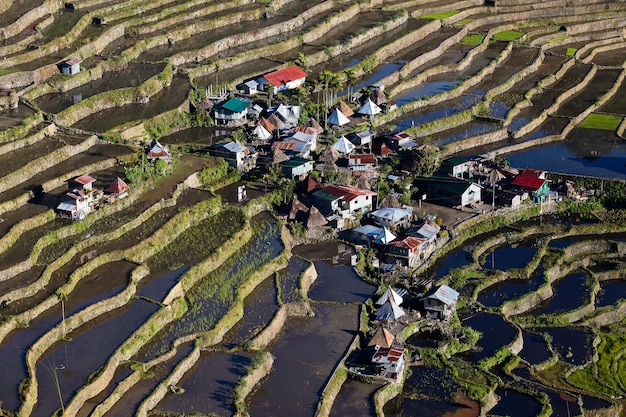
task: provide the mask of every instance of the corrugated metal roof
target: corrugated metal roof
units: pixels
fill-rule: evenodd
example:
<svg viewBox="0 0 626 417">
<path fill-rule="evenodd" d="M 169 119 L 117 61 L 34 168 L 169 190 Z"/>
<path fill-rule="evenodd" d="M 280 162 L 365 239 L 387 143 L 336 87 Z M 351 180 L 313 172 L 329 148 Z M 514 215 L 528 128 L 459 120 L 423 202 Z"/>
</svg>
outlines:
<svg viewBox="0 0 626 417">
<path fill-rule="evenodd" d="M 323 188 L 322 191 L 333 195 L 338 197 L 342 197 L 346 201 L 351 201 L 361 196 L 374 196 L 377 194 L 375 192 L 367 190 L 362 190 L 354 187 L 342 186 L 331 185 Z"/>
<path fill-rule="evenodd" d="M 227 101 L 219 105 L 218 108 L 223 108 L 232 112 L 239 113 L 243 111 L 248 108 L 251 104 L 250 102 L 246 101 L 236 98 L 232 98 Z"/>
<path fill-rule="evenodd" d="M 525 176 L 519 175 L 512 181 L 511 185 L 517 186 L 534 191 L 540 189 L 544 184 L 547 181 L 533 176 Z"/>
<path fill-rule="evenodd" d="M 87 185 L 92 183 L 96 181 L 96 179 L 88 175 L 81 175 L 73 180 L 73 181 L 83 185 Z"/>
<path fill-rule="evenodd" d="M 450 305 L 458 299 L 459 293 L 446 285 L 442 285 L 434 291 L 435 292 L 424 298 L 432 298 L 437 299 L 447 305 Z"/>
<path fill-rule="evenodd" d="M 297 66 L 294 65 L 289 67 L 265 74 L 264 78 L 274 86 L 280 86 L 288 83 L 302 78 L 306 78 L 307 73 L 305 72 Z"/>
</svg>

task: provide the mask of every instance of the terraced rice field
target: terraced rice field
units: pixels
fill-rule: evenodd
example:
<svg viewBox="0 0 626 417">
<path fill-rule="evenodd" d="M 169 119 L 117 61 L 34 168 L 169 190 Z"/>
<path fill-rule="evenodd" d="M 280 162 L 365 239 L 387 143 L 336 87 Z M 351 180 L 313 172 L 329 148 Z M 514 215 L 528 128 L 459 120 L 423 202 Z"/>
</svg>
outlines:
<svg viewBox="0 0 626 417">
<path fill-rule="evenodd" d="M 102 189 L 141 158 L 143 140 L 161 138 L 177 150 L 194 149 L 197 154 L 230 131 L 194 126 L 188 111 L 209 85 L 233 90 L 243 81 L 304 59 L 310 79 L 299 98 L 324 120 L 329 110 L 311 106 L 323 91 L 322 73 L 329 70 L 339 76 L 338 96 L 381 82 L 398 108 L 370 119 L 355 117 L 345 132 L 367 127 L 383 132 L 406 128 L 422 142 L 441 146 L 445 155 L 489 153 L 495 155 L 575 140 L 590 128 L 617 141 L 623 134 L 626 109 L 624 86 L 626 3 L 606 0 L 499 1 L 492 7 L 482 1 L 372 0 L 363 2 L 295 0 L 250 1 L 154 0 L 0 1 L 0 249 L 0 414 L 27 416 L 178 415 L 199 411 L 221 415 L 322 414 L 325 384 L 357 329 L 358 306 L 373 288 L 349 292 L 358 283 L 348 271 L 338 272 L 347 283 L 339 300 L 324 298 L 330 284 L 322 279 L 309 300 L 310 262 L 292 256 L 284 230 L 265 211 L 265 201 L 241 207 L 214 193 L 190 187 L 186 180 L 213 160 L 181 154 L 173 174 L 154 185 L 140 185 L 130 197 L 98 211 L 79 224 L 56 218 L 52 211 L 69 178 L 88 173 Z M 498 284 L 492 278 L 472 288 L 468 299 L 516 320 L 516 337 L 550 347 L 533 372 L 564 376 L 568 389 L 592 390 L 604 397 L 595 409 L 618 405 L 611 397 L 624 395 L 623 340 L 608 329 L 594 334 L 598 361 L 589 363 L 587 354 L 558 344 L 557 338 L 588 335 L 586 328 L 566 337 L 541 328 L 552 320 L 613 323 L 606 315 L 620 300 L 600 295 L 623 288 L 620 276 L 577 271 L 560 275 L 561 281 L 542 282 L 545 264 L 537 258 L 537 269 Z M 339 394 L 339 402 L 365 398 L 352 415 L 373 415 L 372 388 L 350 383 Z M 499 376 L 499 382 L 466 369 L 467 374 L 514 397 L 531 389 L 511 376 Z M 558 390 L 519 398 L 535 407 L 547 397 L 555 415 L 561 415 Z M 545 297 L 545 291 L 569 291 L 579 287 L 584 313 L 568 304 L 572 298 Z M 68 58 L 81 58 L 81 72 L 62 76 L 58 64 Z M 386 412 L 410 411 L 415 404 L 387 403 Z M 477 362 L 496 354 L 508 341 L 484 349 Z M 454 253 L 438 274 L 443 278 L 458 265 Z M 310 354 L 310 363 L 293 354 L 294 345 Z M 537 310 L 537 321 L 523 318 L 530 305 Z M 281 413 L 271 405 L 292 397 Z M 206 386 L 215 394 L 204 404 L 202 393 Z M 295 385 L 288 380 L 294 369 L 302 369 Z M 331 412 L 351 415 L 343 403 Z M 588 410 L 595 397 L 579 402 Z M 547 305 L 526 301 L 542 296 Z M 519 355 L 535 366 L 528 351 Z M 276 330 L 291 317 L 282 335 Z M 306 333 L 315 334 L 317 350 Z M 500 414 L 511 412 L 502 401 Z M 610 268 L 623 270 L 620 259 Z"/>
</svg>

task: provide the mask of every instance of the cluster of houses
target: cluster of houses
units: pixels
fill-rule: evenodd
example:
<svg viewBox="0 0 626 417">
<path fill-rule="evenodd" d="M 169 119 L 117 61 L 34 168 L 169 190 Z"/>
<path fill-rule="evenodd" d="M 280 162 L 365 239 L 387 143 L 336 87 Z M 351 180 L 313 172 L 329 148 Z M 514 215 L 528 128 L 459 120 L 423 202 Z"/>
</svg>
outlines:
<svg viewBox="0 0 626 417">
<path fill-rule="evenodd" d="M 94 187 L 96 179 L 89 175 L 80 175 L 80 176 L 69 179 L 67 191 L 59 196 L 57 205 L 55 209 L 56 213 L 61 217 L 76 220 L 83 220 L 87 215 L 96 210 L 103 204 L 111 204 L 126 197 L 130 190 L 130 186 L 123 180 L 117 176 L 114 181 L 103 189 L 99 189 Z M 169 167 L 172 161 L 172 156 L 168 147 L 163 145 L 157 140 L 153 140 L 148 145 L 145 153 L 148 164 L 153 164 L 158 160 L 164 160 Z"/>
<path fill-rule="evenodd" d="M 346 360 L 346 367 L 352 372 L 362 375 L 398 380 L 402 374 L 407 363 L 419 364 L 419 361 L 411 361 L 406 359 L 404 347 L 396 338 L 391 330 L 392 326 L 407 315 L 401 306 L 404 301 L 405 290 L 395 290 L 389 287 L 375 303 L 378 308 L 373 315 L 374 320 L 371 335 L 365 347 L 355 349 Z M 459 293 L 444 284 L 424 294 L 419 300 L 419 313 L 412 318 L 418 320 L 422 313 L 426 319 L 445 321 L 449 320 L 453 315 Z"/>
</svg>

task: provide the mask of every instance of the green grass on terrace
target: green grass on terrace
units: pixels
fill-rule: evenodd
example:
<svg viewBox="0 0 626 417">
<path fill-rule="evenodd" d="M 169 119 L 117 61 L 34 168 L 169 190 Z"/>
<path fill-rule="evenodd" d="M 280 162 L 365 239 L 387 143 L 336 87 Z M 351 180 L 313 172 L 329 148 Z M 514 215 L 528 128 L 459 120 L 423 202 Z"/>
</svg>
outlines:
<svg viewBox="0 0 626 417">
<path fill-rule="evenodd" d="M 458 26 L 463 26 L 475 20 L 472 18 L 466 18 L 458 21 L 453 25 Z"/>
<path fill-rule="evenodd" d="M 460 12 L 458 11 L 460 10 L 449 10 L 451 11 L 447 11 L 438 13 L 434 13 L 426 14 L 419 16 L 420 19 L 444 19 L 452 16 Z"/>
<path fill-rule="evenodd" d="M 505 41 L 512 41 L 520 38 L 523 34 L 522 32 L 514 31 L 504 31 L 498 33 L 494 35 L 494 39 L 496 40 Z"/>
<path fill-rule="evenodd" d="M 622 120 L 622 116 L 616 115 L 605 114 L 591 113 L 578 127 L 587 128 L 597 129 L 604 130 L 616 130 Z"/>
<path fill-rule="evenodd" d="M 570 36 L 563 36 L 561 37 L 553 38 L 548 40 L 547 43 L 557 42 L 558 41 L 569 39 L 572 37 Z"/>
<path fill-rule="evenodd" d="M 575 56 L 576 51 L 579 49 L 575 48 L 568 47 L 566 51 L 566 55 L 571 57 Z"/>
<path fill-rule="evenodd" d="M 485 37 L 486 36 L 478 34 L 474 34 L 472 35 L 468 35 L 463 38 L 460 43 L 460 44 L 465 45 L 470 45 L 475 46 L 480 45 L 483 41 Z"/>
</svg>

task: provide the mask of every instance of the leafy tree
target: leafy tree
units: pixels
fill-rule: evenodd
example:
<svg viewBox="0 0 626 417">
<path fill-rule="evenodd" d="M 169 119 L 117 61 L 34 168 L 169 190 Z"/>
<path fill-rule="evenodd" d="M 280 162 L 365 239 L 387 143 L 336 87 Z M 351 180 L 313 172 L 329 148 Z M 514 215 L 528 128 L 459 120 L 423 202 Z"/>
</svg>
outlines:
<svg viewBox="0 0 626 417">
<path fill-rule="evenodd" d="M 166 172 L 168 167 L 168 163 L 165 161 L 161 159 L 157 159 L 154 164 L 154 172 L 157 177 L 162 177 L 166 175 Z"/>
<path fill-rule="evenodd" d="M 125 173 L 124 175 L 128 182 L 132 183 L 136 182 L 142 178 L 142 169 L 140 165 L 134 165 L 126 167 L 125 168 Z"/>
<path fill-rule="evenodd" d="M 295 62 L 296 65 L 306 71 L 307 69 L 308 71 L 308 65 L 306 57 L 304 53 L 302 52 L 298 52 L 298 57 Z"/>
</svg>

